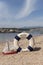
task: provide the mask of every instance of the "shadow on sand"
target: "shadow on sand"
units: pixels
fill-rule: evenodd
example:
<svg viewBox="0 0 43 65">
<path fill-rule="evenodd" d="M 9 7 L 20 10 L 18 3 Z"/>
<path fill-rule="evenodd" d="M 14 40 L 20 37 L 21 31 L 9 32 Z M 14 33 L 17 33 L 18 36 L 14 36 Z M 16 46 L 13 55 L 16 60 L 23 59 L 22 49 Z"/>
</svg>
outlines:
<svg viewBox="0 0 43 65">
<path fill-rule="evenodd" d="M 36 47 L 32 50 L 34 51 L 38 51 L 42 48 L 40 47 Z"/>
</svg>

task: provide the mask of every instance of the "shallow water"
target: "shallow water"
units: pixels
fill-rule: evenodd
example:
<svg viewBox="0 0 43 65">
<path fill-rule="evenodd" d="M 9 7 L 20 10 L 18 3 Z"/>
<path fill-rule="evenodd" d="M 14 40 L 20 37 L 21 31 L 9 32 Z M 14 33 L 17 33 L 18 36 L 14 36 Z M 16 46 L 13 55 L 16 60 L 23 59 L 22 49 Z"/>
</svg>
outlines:
<svg viewBox="0 0 43 65">
<path fill-rule="evenodd" d="M 19 33 L 0 33 L 0 41 L 5 41 L 14 39 L 14 37 Z M 29 32 L 34 36 L 37 35 L 41 35 L 43 33 L 36 31 L 31 31 L 33 32 Z"/>
<path fill-rule="evenodd" d="M 17 33 L 0 33 L 0 41 L 5 41 L 10 40 L 15 38 L 13 37 L 15 37 Z"/>
</svg>

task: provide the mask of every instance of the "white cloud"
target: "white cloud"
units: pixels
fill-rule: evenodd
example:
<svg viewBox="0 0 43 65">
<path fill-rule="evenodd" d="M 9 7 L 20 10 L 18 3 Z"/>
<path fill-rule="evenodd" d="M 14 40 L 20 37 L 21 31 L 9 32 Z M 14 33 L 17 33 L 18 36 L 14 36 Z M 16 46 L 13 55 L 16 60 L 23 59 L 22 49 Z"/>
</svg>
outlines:
<svg viewBox="0 0 43 65">
<path fill-rule="evenodd" d="M 0 0 L 0 27 L 6 27 L 11 25 L 10 22 L 11 24 L 11 19 L 12 17 L 10 13 L 8 12 L 10 12 L 8 6 L 5 2 L 1 2 Z"/>
<path fill-rule="evenodd" d="M 8 14 L 8 10 L 6 4 L 4 2 L 0 2 L 0 17 L 2 18 L 7 16 Z"/>
<path fill-rule="evenodd" d="M 22 9 L 21 7 L 21 9 L 17 15 L 14 17 L 17 19 L 19 19 L 29 15 L 31 12 L 35 10 L 35 4 L 37 0 L 25 0 L 25 4 L 24 5 Z"/>
<path fill-rule="evenodd" d="M 20 23 L 16 23 L 17 27 L 24 27 L 28 26 L 26 27 L 37 26 L 43 26 L 43 16 L 39 17 L 38 17 L 28 20 L 29 19 L 20 21 L 18 22 Z"/>
<path fill-rule="evenodd" d="M 38 17 L 40 18 L 36 17 L 35 18 L 31 20 L 28 20 L 24 21 L 23 19 L 23 23 L 21 20 L 17 20 L 19 19 L 27 16 L 33 11 L 36 9 L 35 4 L 37 0 L 25 0 L 25 2 L 23 8 L 21 8 L 21 9 L 17 15 L 16 16 L 12 14 L 11 15 L 12 11 L 10 14 L 10 11 L 8 5 L 4 2 L 0 2 L 0 24 L 2 27 L 6 25 L 7 26 L 8 24 L 9 27 L 14 26 L 19 26 L 17 27 L 27 25 L 27 26 L 31 26 L 34 25 L 33 26 L 37 25 L 35 26 L 42 25 L 43 27 L 43 17 Z M 15 19 L 16 17 L 17 21 Z M 19 21 L 19 22 L 18 23 L 18 21 Z M 31 23 L 32 23 L 32 24 L 31 24 Z"/>
<path fill-rule="evenodd" d="M 8 12 L 10 12 L 8 6 L 5 2 L 0 2 L 0 18 L 1 22 L 4 22 L 3 18 L 4 19 L 8 22 L 10 20 L 11 16 L 12 15 Z"/>
<path fill-rule="evenodd" d="M 35 5 L 36 0 L 25 0 L 25 1 L 24 5 L 18 13 L 19 14 L 15 15 L 11 14 L 8 6 L 5 2 L 1 1 L 3 2 L 0 1 L 0 16 L 1 20 L 3 18 L 7 19 L 5 20 L 7 21 L 11 19 L 15 19 L 14 20 L 22 18 L 29 15 L 34 9 L 35 11 L 34 3 Z"/>
<path fill-rule="evenodd" d="M 27 27 L 29 23 L 29 26 L 43 26 L 43 16 L 40 17 L 35 17 L 35 18 L 28 21 L 26 22 L 28 22 L 27 25 Z"/>
</svg>

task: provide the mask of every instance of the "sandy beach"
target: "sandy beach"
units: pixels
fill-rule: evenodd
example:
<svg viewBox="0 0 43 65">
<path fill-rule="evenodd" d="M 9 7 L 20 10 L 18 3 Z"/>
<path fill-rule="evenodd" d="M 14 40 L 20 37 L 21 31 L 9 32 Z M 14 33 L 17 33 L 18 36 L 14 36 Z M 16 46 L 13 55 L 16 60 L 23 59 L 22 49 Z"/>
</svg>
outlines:
<svg viewBox="0 0 43 65">
<path fill-rule="evenodd" d="M 4 55 L 3 56 L 2 51 L 4 47 L 6 42 L 0 42 L 0 65 L 43 65 L 43 35 L 38 36 L 32 37 L 34 38 L 35 46 L 34 51 L 30 52 L 20 52 L 16 54 L 8 55 Z M 26 41 L 24 41 L 25 43 L 25 47 L 26 45 Z M 20 43 L 23 41 L 19 42 Z"/>
</svg>

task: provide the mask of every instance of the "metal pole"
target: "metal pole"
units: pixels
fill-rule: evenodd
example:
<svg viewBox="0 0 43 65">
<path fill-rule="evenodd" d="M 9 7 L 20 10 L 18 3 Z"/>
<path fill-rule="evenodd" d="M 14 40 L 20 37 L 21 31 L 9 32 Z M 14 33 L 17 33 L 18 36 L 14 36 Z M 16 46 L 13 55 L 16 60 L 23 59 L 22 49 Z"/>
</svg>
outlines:
<svg viewBox="0 0 43 65">
<path fill-rule="evenodd" d="M 8 48 L 8 52 L 10 50 L 9 43 L 10 42 L 7 42 Z"/>
</svg>

